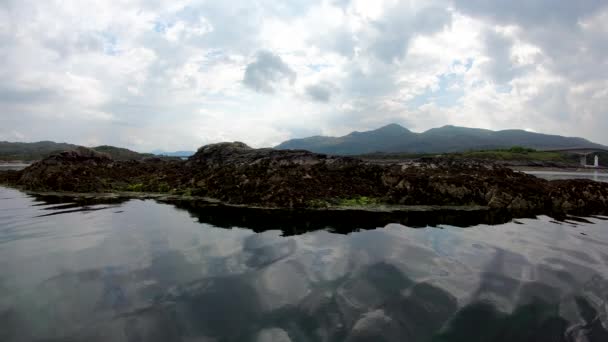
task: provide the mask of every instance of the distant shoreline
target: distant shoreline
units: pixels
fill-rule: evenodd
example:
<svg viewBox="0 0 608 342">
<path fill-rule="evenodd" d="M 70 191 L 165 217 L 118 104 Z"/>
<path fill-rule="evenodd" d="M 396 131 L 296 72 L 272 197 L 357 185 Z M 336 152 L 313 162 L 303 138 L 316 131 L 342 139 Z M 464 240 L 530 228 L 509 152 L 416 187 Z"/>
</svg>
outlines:
<svg viewBox="0 0 608 342">
<path fill-rule="evenodd" d="M 571 167 L 558 167 L 536 166 L 507 166 L 516 171 L 525 172 L 529 172 L 533 174 L 533 172 L 563 172 L 583 174 L 590 174 L 599 173 L 608 175 L 608 168 L 604 167 L 593 168 Z"/>
<path fill-rule="evenodd" d="M 0 160 L 0 165 L 23 165 L 28 166 L 35 162 L 37 161 L 32 161 L 14 160 L 7 161 L 3 160 Z"/>
<path fill-rule="evenodd" d="M 487 208 L 510 211 L 513 215 L 542 214 L 558 216 L 569 214 L 604 214 L 608 209 L 608 183 L 577 179 L 548 181 L 487 160 L 456 158 L 424 158 L 392 164 L 375 163 L 351 157 L 330 156 L 299 150 L 253 149 L 241 142 L 212 144 L 201 147 L 195 155 L 186 160 L 152 158 L 139 161 L 126 161 L 114 160 L 107 154 L 84 148 L 53 155 L 20 171 L 0 171 L 0 183 L 39 193 L 80 193 L 96 196 L 105 193 L 121 196 L 148 198 L 156 196 L 179 200 L 213 199 L 227 205 L 268 208 L 313 209 L 329 209 L 353 207 L 382 211 L 416 207 L 443 208 L 447 206 Z M 521 167 L 517 170 L 552 170 L 545 165 L 541 167 Z"/>
<path fill-rule="evenodd" d="M 22 170 L 26 168 L 32 164 L 30 163 L 22 162 L 22 161 L 20 162 L 0 162 L 0 171 L 6 171 L 10 170 L 17 171 Z"/>
</svg>

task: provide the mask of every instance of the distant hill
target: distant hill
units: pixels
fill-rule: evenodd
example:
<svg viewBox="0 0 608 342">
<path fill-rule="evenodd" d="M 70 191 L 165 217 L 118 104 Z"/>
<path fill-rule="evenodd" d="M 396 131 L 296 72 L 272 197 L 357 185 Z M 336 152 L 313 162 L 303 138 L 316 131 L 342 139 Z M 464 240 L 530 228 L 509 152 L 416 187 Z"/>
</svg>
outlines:
<svg viewBox="0 0 608 342">
<path fill-rule="evenodd" d="M 153 150 L 152 153 L 159 156 L 178 157 L 189 157 L 195 154 L 195 151 L 180 151 L 168 152 L 160 150 Z"/>
<path fill-rule="evenodd" d="M 505 148 L 519 146 L 540 150 L 549 149 L 576 148 L 595 148 L 608 149 L 608 147 L 594 143 L 582 138 L 542 134 L 519 130 L 507 130 L 495 131 L 483 129 L 460 127 L 450 125 L 431 129 L 422 133 L 415 133 L 397 124 L 391 124 L 374 130 L 362 132 L 353 132 L 343 137 L 312 136 L 308 138 L 288 140 L 276 146 L 275 149 L 302 149 L 320 153 L 343 155 L 356 155 L 379 152 L 390 153 L 439 153 L 460 152 L 474 150 Z"/>
<path fill-rule="evenodd" d="M 57 143 L 50 141 L 43 141 L 31 143 L 10 142 L 2 141 L 0 143 L 0 160 L 8 161 L 11 160 L 18 160 L 27 161 L 38 160 L 51 154 L 62 151 L 74 149 L 78 147 L 78 145 L 63 143 Z"/>
<path fill-rule="evenodd" d="M 98 146 L 93 148 L 93 149 L 99 152 L 103 152 L 109 154 L 115 160 L 140 160 L 145 158 L 154 157 L 154 154 L 146 153 L 139 153 L 125 148 L 121 148 L 107 145 Z"/>
<path fill-rule="evenodd" d="M 78 148 L 78 145 L 63 143 L 58 143 L 50 141 L 44 141 L 31 143 L 11 142 L 2 141 L 0 144 L 0 161 L 10 161 L 14 160 L 25 161 L 33 161 L 43 159 L 51 154 Z M 132 151 L 124 148 L 120 148 L 112 146 L 102 145 L 104 146 L 93 147 L 94 150 L 110 154 L 114 160 L 138 160 L 149 157 L 153 157 L 153 154 L 144 154 Z"/>
</svg>

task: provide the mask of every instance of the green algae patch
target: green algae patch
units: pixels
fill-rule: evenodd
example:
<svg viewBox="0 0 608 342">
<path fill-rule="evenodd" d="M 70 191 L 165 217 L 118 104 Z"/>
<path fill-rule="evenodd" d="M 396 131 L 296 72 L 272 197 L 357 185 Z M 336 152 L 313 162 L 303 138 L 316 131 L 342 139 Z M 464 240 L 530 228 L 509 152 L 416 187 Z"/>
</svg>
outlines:
<svg viewBox="0 0 608 342">
<path fill-rule="evenodd" d="M 142 183 L 139 183 L 135 184 L 131 184 L 127 186 L 125 190 L 131 192 L 142 192 L 144 187 Z"/>
<path fill-rule="evenodd" d="M 312 199 L 307 202 L 307 206 L 311 208 L 328 208 L 334 205 L 327 200 L 317 199 Z"/>
<path fill-rule="evenodd" d="M 373 206 L 382 204 L 382 203 L 379 198 L 363 196 L 359 196 L 359 197 L 340 199 L 338 203 L 339 206 Z"/>
<path fill-rule="evenodd" d="M 346 198 L 317 199 L 313 199 L 307 202 L 309 208 L 324 208 L 347 207 L 374 207 L 385 204 L 380 198 L 375 197 L 361 196 L 356 196 L 358 197 Z"/>
</svg>

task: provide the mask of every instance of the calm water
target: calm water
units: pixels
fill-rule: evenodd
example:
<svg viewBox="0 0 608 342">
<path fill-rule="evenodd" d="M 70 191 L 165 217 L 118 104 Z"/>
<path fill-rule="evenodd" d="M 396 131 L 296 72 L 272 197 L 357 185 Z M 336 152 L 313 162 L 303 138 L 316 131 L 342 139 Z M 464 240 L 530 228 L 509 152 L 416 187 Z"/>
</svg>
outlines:
<svg viewBox="0 0 608 342">
<path fill-rule="evenodd" d="M 9 170 L 21 170 L 25 168 L 31 164 L 12 163 L 4 164 L 0 163 L 0 171 Z"/>
<path fill-rule="evenodd" d="M 497 225 L 477 225 L 464 229 L 440 224 L 435 227 L 413 228 L 388 222 L 390 217 L 359 219 L 352 215 L 320 216 L 324 222 L 315 221 L 312 214 L 289 214 L 281 211 L 261 213 L 184 204 L 164 204 L 149 200 L 118 200 L 108 204 L 32 197 L 12 189 L 0 188 L 0 341 L 586 341 L 608 341 L 608 221 L 601 217 L 556 222 L 547 217 L 524 219 Z M 421 217 L 406 222 L 421 223 Z"/>
<path fill-rule="evenodd" d="M 525 171 L 525 173 L 549 180 L 566 179 L 588 179 L 596 181 L 604 182 L 608 182 L 608 172 L 604 171 L 571 172 L 545 171 Z"/>
</svg>

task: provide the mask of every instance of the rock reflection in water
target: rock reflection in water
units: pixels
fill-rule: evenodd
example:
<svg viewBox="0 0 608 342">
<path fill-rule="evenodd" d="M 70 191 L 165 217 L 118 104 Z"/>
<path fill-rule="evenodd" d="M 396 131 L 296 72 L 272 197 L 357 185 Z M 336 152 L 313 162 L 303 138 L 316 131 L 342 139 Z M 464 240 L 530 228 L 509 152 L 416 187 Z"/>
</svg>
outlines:
<svg viewBox="0 0 608 342">
<path fill-rule="evenodd" d="M 464 229 L 447 226 L 445 218 L 459 215 L 431 215 L 414 213 L 406 219 L 424 226 L 424 219 L 439 228 L 412 229 L 385 221 L 396 217 L 348 212 L 316 217 L 302 213 L 177 204 L 121 199 L 109 204 L 97 200 L 36 198 L 0 188 L 0 211 L 0 341 L 405 341 L 607 341 L 608 257 L 608 226 L 602 217 L 559 223 L 545 217 L 492 226 L 478 225 Z M 472 218 L 459 218 L 460 222 L 475 222 L 477 213 Z"/>
<path fill-rule="evenodd" d="M 503 210 L 493 210 L 482 208 L 460 209 L 445 209 L 431 210 L 425 207 L 413 208 L 406 212 L 394 212 L 368 211 L 352 209 L 348 210 L 286 210 L 276 209 L 268 210 L 253 208 L 213 205 L 203 202 L 181 201 L 166 201 L 176 207 L 187 211 L 200 222 L 211 224 L 217 227 L 245 227 L 257 232 L 276 229 L 282 231 L 284 235 L 295 235 L 319 229 L 329 229 L 335 233 L 345 234 L 360 229 L 373 229 L 384 226 L 390 223 L 397 223 L 410 227 L 423 227 L 445 225 L 460 227 L 467 227 L 479 224 L 490 224 L 494 225 L 508 222 L 513 219 L 513 213 Z M 529 216 L 522 213 L 524 218 Z"/>
</svg>

